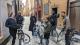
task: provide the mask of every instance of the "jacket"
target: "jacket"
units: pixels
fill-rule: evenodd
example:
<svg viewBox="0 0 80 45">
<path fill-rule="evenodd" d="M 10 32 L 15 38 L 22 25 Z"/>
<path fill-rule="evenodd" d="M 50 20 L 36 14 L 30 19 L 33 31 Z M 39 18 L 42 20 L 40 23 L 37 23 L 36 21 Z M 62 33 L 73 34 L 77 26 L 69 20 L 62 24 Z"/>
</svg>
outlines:
<svg viewBox="0 0 80 45">
<path fill-rule="evenodd" d="M 23 24 L 23 20 L 24 20 L 23 16 L 19 15 L 17 15 L 16 18 L 17 24 Z"/>
<path fill-rule="evenodd" d="M 51 30 L 51 26 L 50 22 L 46 22 L 46 27 L 44 27 L 44 37 L 45 39 L 49 39 Z"/>
<path fill-rule="evenodd" d="M 11 18 L 8 18 L 6 21 L 5 26 L 9 28 L 13 28 L 17 29 L 18 28 L 17 24 L 15 20 Z"/>
<path fill-rule="evenodd" d="M 50 22 L 52 25 L 53 26 L 57 25 L 57 18 L 60 16 L 56 14 L 52 14 L 54 15 L 51 15 L 50 20 Z"/>
</svg>

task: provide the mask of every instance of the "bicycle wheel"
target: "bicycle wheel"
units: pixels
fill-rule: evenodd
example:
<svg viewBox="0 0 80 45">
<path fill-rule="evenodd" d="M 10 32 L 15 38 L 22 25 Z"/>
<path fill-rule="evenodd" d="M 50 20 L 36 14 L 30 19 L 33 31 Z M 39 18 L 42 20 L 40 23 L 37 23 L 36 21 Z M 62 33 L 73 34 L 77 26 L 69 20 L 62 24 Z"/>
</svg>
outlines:
<svg viewBox="0 0 80 45">
<path fill-rule="evenodd" d="M 28 34 L 24 34 L 24 43 L 27 44 L 30 42 L 30 36 Z"/>
</svg>

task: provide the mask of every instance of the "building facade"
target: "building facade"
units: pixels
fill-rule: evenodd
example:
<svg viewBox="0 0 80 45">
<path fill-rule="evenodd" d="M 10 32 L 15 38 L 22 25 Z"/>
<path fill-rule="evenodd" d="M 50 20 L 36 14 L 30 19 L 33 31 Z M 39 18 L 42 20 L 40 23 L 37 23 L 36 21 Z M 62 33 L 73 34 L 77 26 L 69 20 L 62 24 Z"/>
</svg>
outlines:
<svg viewBox="0 0 80 45">
<path fill-rule="evenodd" d="M 70 0 L 70 8 L 69 6 L 70 10 L 70 14 L 69 12 L 70 16 L 70 22 L 71 26 L 75 28 L 76 30 L 76 31 L 80 32 L 80 0 Z"/>
<path fill-rule="evenodd" d="M 64 11 L 66 13 L 67 13 L 67 1 L 69 0 L 42 0 L 42 16 L 43 14 L 42 18 L 44 15 L 44 17 L 48 16 L 52 14 L 52 12 L 51 12 L 53 8 L 56 9 L 57 14 L 60 14 L 60 17 L 58 19 L 58 25 L 61 25 L 63 28 L 63 20 L 61 16 L 61 12 Z M 66 15 L 68 14 L 64 14 Z"/>
</svg>

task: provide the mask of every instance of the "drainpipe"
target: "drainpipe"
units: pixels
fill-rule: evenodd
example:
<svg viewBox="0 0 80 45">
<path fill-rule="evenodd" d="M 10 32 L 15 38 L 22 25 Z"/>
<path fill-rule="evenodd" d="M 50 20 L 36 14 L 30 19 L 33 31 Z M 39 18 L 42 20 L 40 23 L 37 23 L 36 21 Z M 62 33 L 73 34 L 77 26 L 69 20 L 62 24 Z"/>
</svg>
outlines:
<svg viewBox="0 0 80 45">
<path fill-rule="evenodd" d="M 66 13 L 68 16 L 69 6 L 69 0 L 67 0 L 67 11 L 66 9 L 67 13 Z"/>
<path fill-rule="evenodd" d="M 14 0 L 15 6 L 14 4 L 15 13 L 15 17 L 17 14 L 17 7 L 16 0 Z"/>
<path fill-rule="evenodd" d="M 18 1 L 18 12 L 19 10 L 19 0 Z"/>
<path fill-rule="evenodd" d="M 41 19 L 43 15 L 43 0 L 41 0 Z"/>
<path fill-rule="evenodd" d="M 69 15 L 70 17 L 70 2 L 69 1 L 71 0 L 67 0 L 67 11 L 66 15 L 68 16 L 68 25 L 67 23 L 68 28 L 71 27 L 70 20 Z"/>
</svg>

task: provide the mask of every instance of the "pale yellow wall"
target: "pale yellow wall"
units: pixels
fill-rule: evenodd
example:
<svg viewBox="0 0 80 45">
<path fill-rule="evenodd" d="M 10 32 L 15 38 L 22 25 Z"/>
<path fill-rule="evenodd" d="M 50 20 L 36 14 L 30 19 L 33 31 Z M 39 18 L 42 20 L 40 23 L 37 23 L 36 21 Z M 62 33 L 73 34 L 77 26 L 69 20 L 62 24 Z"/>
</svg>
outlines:
<svg viewBox="0 0 80 45">
<path fill-rule="evenodd" d="M 49 7 L 49 14 L 47 15 L 51 15 L 51 8 L 53 7 L 57 7 L 58 9 L 58 13 L 61 14 L 61 11 L 65 11 L 66 13 L 67 5 L 67 0 L 50 0 Z M 59 25 L 63 26 L 63 20 L 61 16 L 60 17 L 58 20 L 58 25 Z M 43 4 L 43 8 L 44 6 L 44 4 L 49 2 L 47 1 L 49 0 L 42 0 Z M 43 16 L 44 14 L 44 7 L 43 9 Z"/>
</svg>

